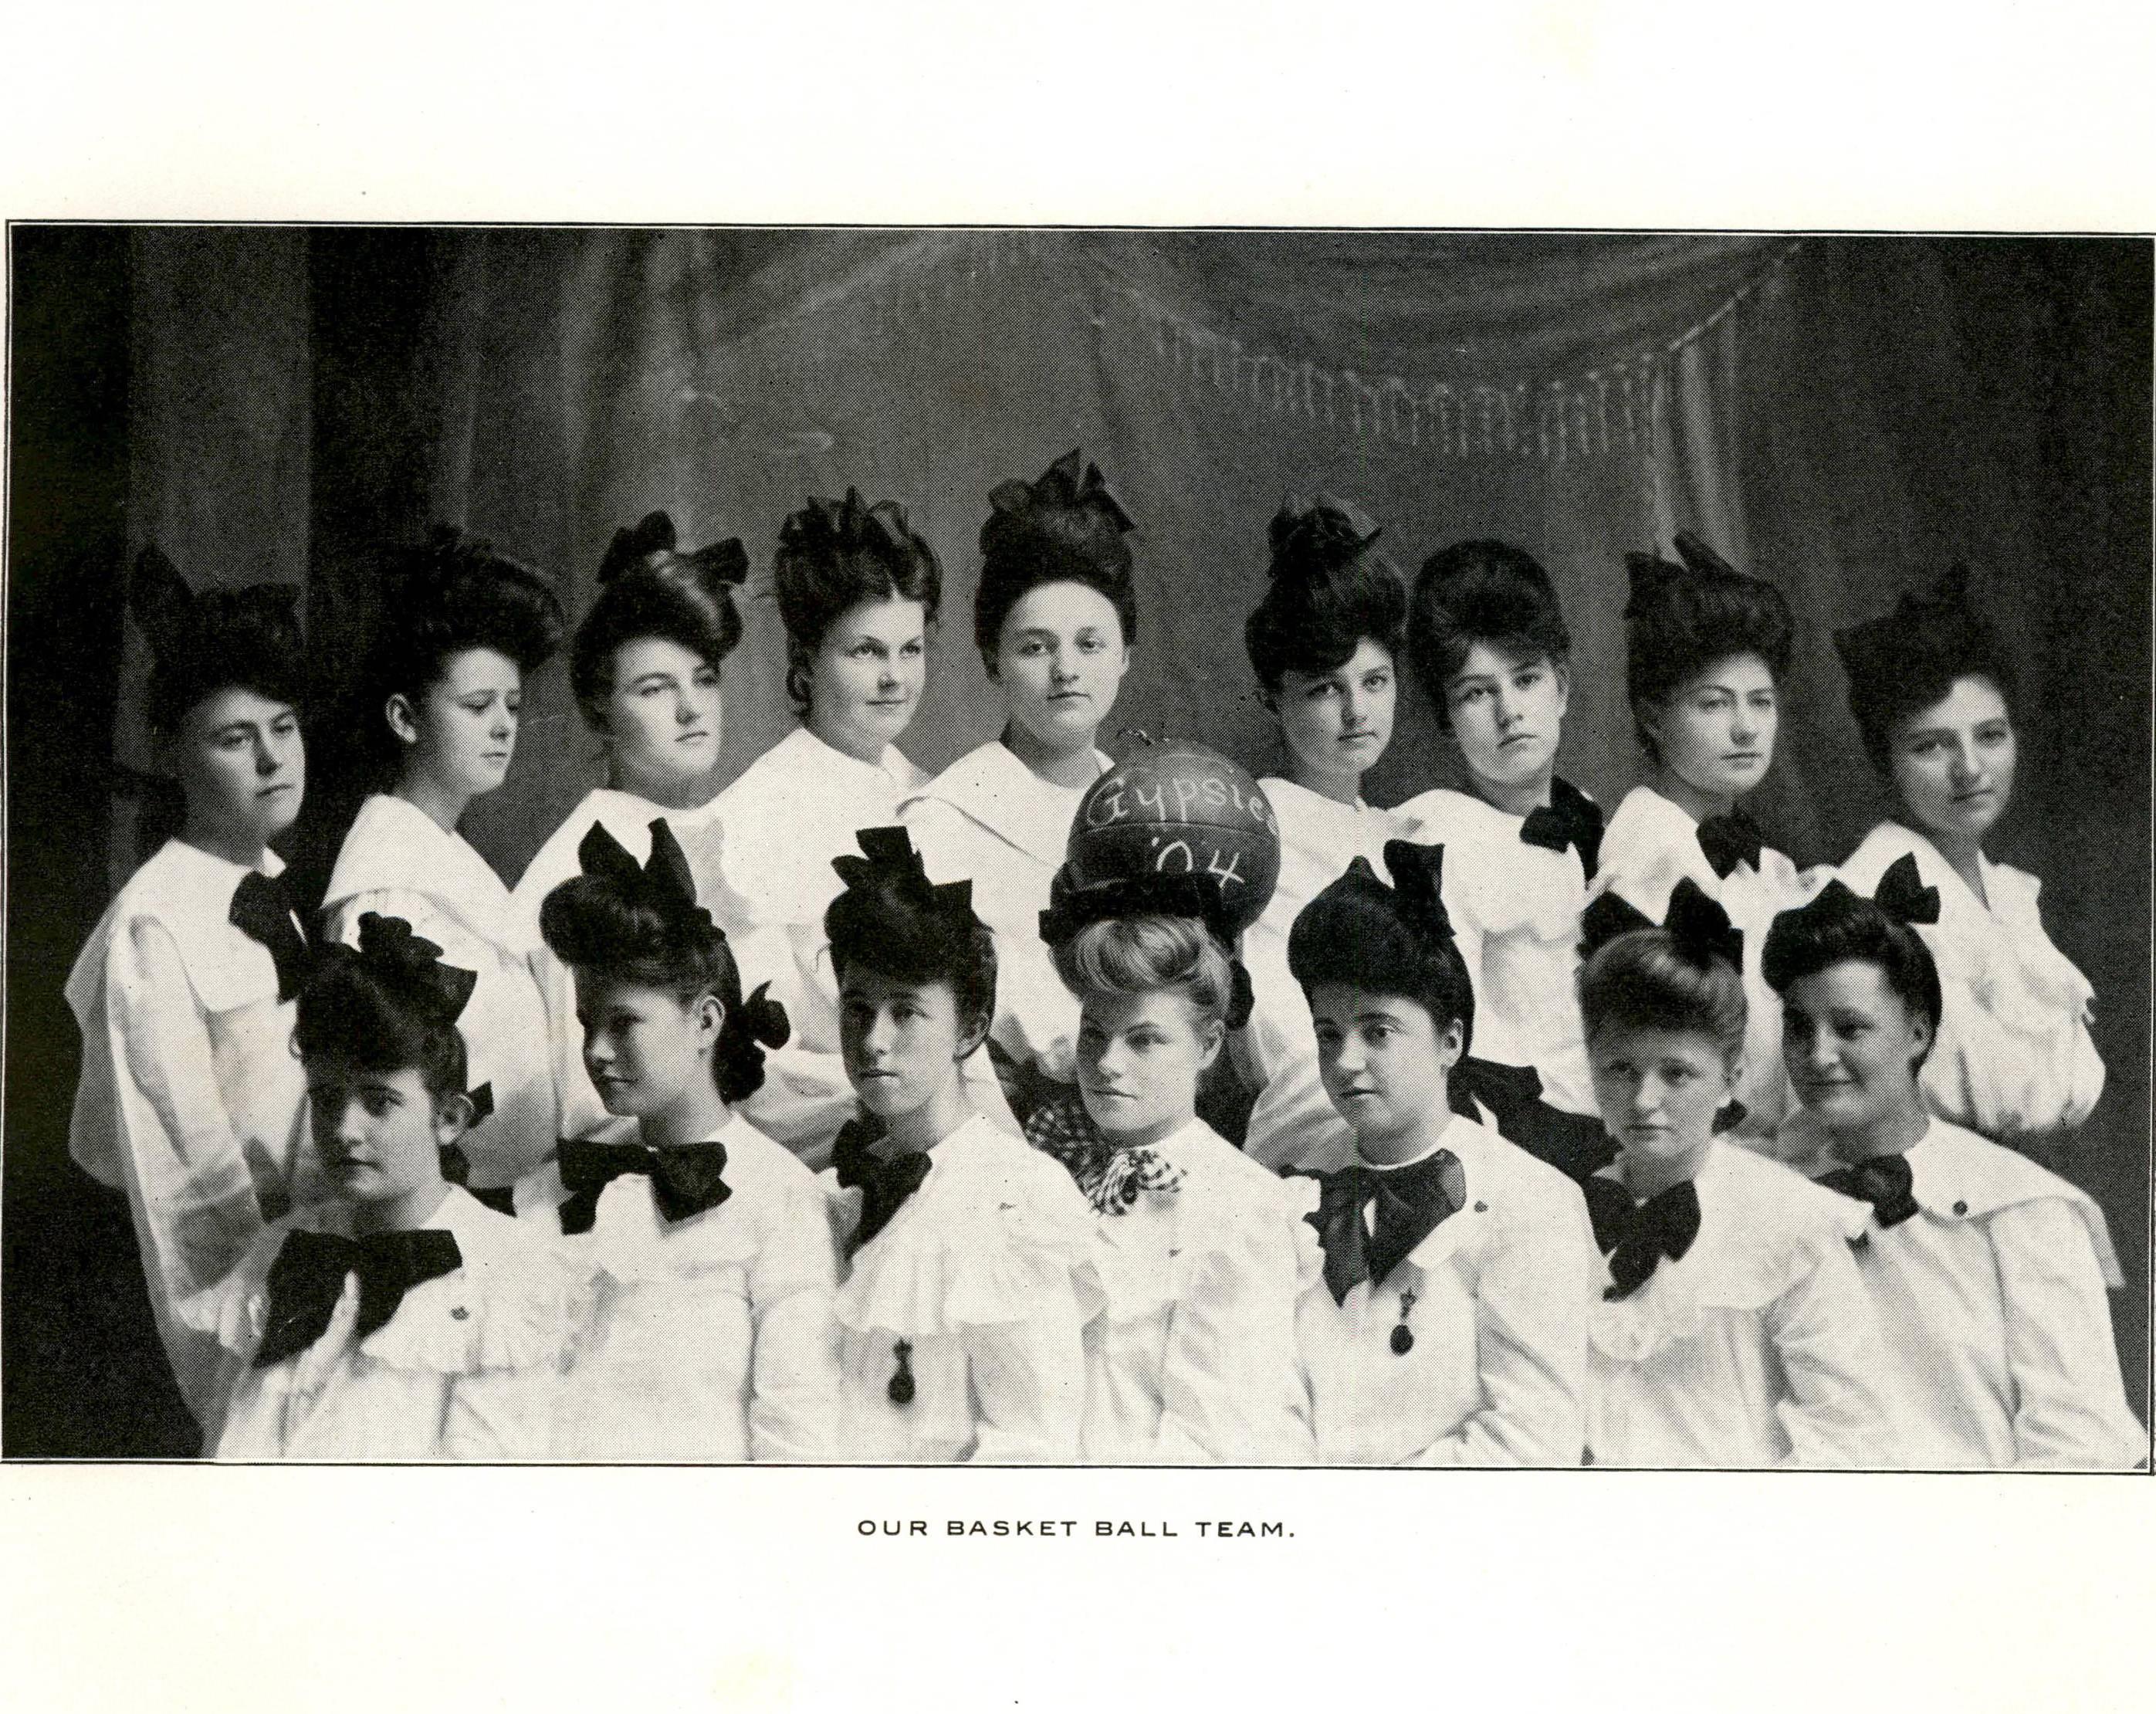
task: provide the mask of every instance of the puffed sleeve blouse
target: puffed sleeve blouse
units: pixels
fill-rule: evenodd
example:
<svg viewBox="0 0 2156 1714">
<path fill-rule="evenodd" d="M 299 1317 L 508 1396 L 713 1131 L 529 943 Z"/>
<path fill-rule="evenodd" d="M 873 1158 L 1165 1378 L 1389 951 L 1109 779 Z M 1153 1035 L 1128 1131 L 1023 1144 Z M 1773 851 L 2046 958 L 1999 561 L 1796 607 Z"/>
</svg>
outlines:
<svg viewBox="0 0 2156 1714">
<path fill-rule="evenodd" d="M 2034 1162 L 1963 1127 L 1937 1119 L 1906 1154 L 1917 1213 L 1883 1226 L 1874 1211 L 1855 1251 L 1856 1266 L 1876 1309 L 1889 1358 L 1883 1377 L 1895 1437 L 1892 1463 L 1917 1469 L 2125 1470 L 2147 1460 L 2148 1439 L 2125 1397 L 2107 1294 L 2123 1283 L 2102 1212 L 2085 1193 Z M 1805 1170 L 1825 1173 L 1844 1166 L 1803 1116 L 1795 1123 L 1817 1147 Z"/>
<path fill-rule="evenodd" d="M 563 1457 L 597 1462 L 817 1462 L 829 1457 L 838 1407 L 832 1314 L 837 1265 L 827 1198 L 817 1178 L 789 1152 L 736 1113 L 713 1139 L 727 1151 L 723 1175 L 729 1194 L 711 1209 L 671 1223 L 660 1212 L 649 1177 L 624 1174 L 603 1186 L 590 1231 L 562 1240 L 596 1277 L 593 1312 L 577 1348 L 570 1396 L 562 1409 Z M 557 1201 L 565 1198 L 555 1166 L 539 1178 Z M 519 1218 L 544 1219 L 537 1194 Z"/>
<path fill-rule="evenodd" d="M 1584 1206 L 1573 1183 L 1478 1122 L 1455 1116 L 1439 1139 L 1460 1162 L 1466 1201 L 1432 1229 L 1380 1283 L 1361 1280 L 1337 1303 L 1322 1277 L 1303 1291 L 1296 1323 L 1321 1462 L 1342 1465 L 1578 1465 L 1584 1442 L 1588 1280 L 1599 1270 Z"/>
<path fill-rule="evenodd" d="M 348 1211 L 340 1203 L 322 1203 L 265 1229 L 241 1267 L 195 1311 L 223 1354 L 223 1404 L 208 1445 L 212 1456 L 231 1460 L 540 1461 L 557 1456 L 556 1414 L 577 1329 L 586 1306 L 586 1288 L 572 1263 L 542 1235 L 452 1187 L 426 1227 L 454 1234 L 462 1260 L 456 1270 L 410 1288 L 388 1322 L 368 1335 L 325 1349 L 338 1335 L 336 1322 L 315 1347 L 263 1369 L 252 1365 L 267 1320 L 269 1272 L 285 1238 L 295 1229 L 349 1234 Z"/>
<path fill-rule="evenodd" d="M 1938 1039 L 1920 1075 L 1932 1111 L 1948 1121 L 2010 1144 L 2017 1135 L 2071 1131 L 2088 1118 L 2102 1091 L 2106 1073 L 2091 1037 L 2092 986 L 2046 935 L 2039 910 L 2040 880 L 2024 871 L 1981 859 L 1985 898 L 1980 900 L 1928 839 L 1895 821 L 1876 826 L 1839 871 L 1845 884 L 1868 897 L 1888 867 L 1903 855 L 1914 855 L 1922 883 L 1940 893 L 1939 921 L 1919 928 L 1938 966 L 1944 1007 Z"/>
<path fill-rule="evenodd" d="M 1887 1352 L 1849 1246 L 1865 1228 L 1868 1207 L 1815 1186 L 1788 1166 L 1717 1139 L 1694 1182 L 1701 1209 L 1698 1234 L 1681 1260 L 1661 1261 L 1645 1283 L 1623 1300 L 1607 1301 L 1608 1265 L 1594 1270 L 1589 1316 L 1588 1449 L 1591 1463 L 1649 1468 L 1869 1467 L 1887 1463 L 1894 1450 L 1887 1407 Z"/>
<path fill-rule="evenodd" d="M 127 1193 L 157 1325 L 182 1395 L 198 1420 L 206 1420 L 219 1358 L 215 1342 L 186 1322 L 178 1307 L 227 1277 L 265 1223 L 320 1194 L 322 1186 L 308 1141 L 305 1075 L 290 1045 L 295 1006 L 281 1000 L 272 955 L 231 922 L 233 896 L 249 870 L 177 839 L 167 843 L 123 887 L 82 950 L 64 988 L 84 1039 L 82 1072 L 71 1118 L 71 1153 L 94 1178 Z M 274 875 L 283 865 L 268 853 L 264 869 Z"/>
<path fill-rule="evenodd" d="M 1699 844 L 1697 824 L 1677 804 L 1645 785 L 1628 793 L 1607 824 L 1590 897 L 1611 890 L 1658 923 L 1663 920 L 1677 880 L 1688 878 L 1720 904 L 1744 938 L 1744 983 L 1748 1011 L 1743 1075 L 1736 1095 L 1748 1115 L 1732 1135 L 1747 1147 L 1772 1154 L 1778 1130 L 1794 1104 L 1781 1057 L 1781 1009 L 1779 998 L 1766 983 L 1761 962 L 1766 934 L 1776 914 L 1803 906 L 1824 875 L 1803 875 L 1784 854 L 1763 847 L 1757 865 L 1740 862 L 1727 877 L 1717 876 Z"/>
<path fill-rule="evenodd" d="M 882 1463 L 1075 1463 L 1087 1380 L 1084 1332 L 1105 1302 L 1098 1277 L 1101 1244 L 1091 1210 L 1060 1165 L 976 1115 L 930 1151 L 931 1168 L 921 1186 L 854 1256 L 836 1305 L 840 1381 L 838 1455 L 850 1461 Z M 858 1226 L 862 1194 L 826 1179 L 841 1238 Z M 912 1383 L 893 1397 L 893 1382 L 903 1370 Z"/>
<path fill-rule="evenodd" d="M 1281 1181 L 1196 1120 L 1157 1144 L 1152 1152 L 1183 1177 L 1175 1189 L 1142 1189 L 1122 1213 L 1095 1216 L 1106 1251 L 1102 1274 L 1108 1304 L 1087 1332 L 1089 1388 L 1081 1441 L 1085 1462 L 1103 1464 L 1308 1464 L 1314 1448 L 1294 1328 L 1297 1301 L 1322 1265 L 1315 1233 L 1301 1217 L 1310 1205 L 1307 1190 Z"/>
<path fill-rule="evenodd" d="M 411 803 L 392 795 L 367 798 L 339 854 L 323 902 L 328 933 L 334 939 L 357 945 L 360 918 L 367 912 L 406 920 L 414 934 L 441 947 L 444 962 L 475 972 L 475 986 L 458 1021 L 466 1045 L 471 1082 L 490 1086 L 494 1114 L 466 1142 L 473 1185 L 489 1188 L 516 1183 L 552 1156 L 559 1136 L 560 1107 L 546 1003 L 532 967 L 535 937 L 531 921 L 515 907 L 508 890 L 475 848 Z"/>
</svg>

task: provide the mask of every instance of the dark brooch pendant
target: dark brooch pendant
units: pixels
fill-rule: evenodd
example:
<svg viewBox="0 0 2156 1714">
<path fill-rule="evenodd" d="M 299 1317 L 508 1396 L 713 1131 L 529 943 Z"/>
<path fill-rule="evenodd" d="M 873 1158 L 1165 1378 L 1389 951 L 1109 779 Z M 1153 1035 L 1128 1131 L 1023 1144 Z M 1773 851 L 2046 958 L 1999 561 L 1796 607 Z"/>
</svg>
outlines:
<svg viewBox="0 0 2156 1714">
<path fill-rule="evenodd" d="M 910 1342 L 902 1339 L 896 1342 L 893 1351 L 898 1367 L 887 1385 L 887 1397 L 895 1406 L 903 1407 L 911 1404 L 916 1395 L 916 1384 L 910 1364 L 911 1348 Z"/>
<path fill-rule="evenodd" d="M 1408 1317 L 1416 1300 L 1416 1295 L 1412 1290 L 1402 1292 L 1400 1302 L 1400 1320 L 1391 1332 L 1389 1344 L 1392 1352 L 1397 1356 L 1405 1356 L 1414 1346 L 1414 1337 L 1408 1323 Z"/>
</svg>

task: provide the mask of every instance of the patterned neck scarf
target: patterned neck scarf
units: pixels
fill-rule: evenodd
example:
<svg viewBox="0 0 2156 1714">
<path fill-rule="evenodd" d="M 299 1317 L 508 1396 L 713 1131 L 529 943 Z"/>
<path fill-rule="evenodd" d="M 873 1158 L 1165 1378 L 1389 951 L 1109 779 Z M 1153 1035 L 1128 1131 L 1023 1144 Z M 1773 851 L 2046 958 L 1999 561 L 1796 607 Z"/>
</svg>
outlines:
<svg viewBox="0 0 2156 1714">
<path fill-rule="evenodd" d="M 1084 1107 L 1081 1096 L 1075 1090 L 1040 1103 L 1026 1123 L 1026 1141 L 1062 1163 L 1098 1214 L 1117 1217 L 1127 1213 L 1142 1191 L 1177 1192 L 1185 1175 L 1150 1147 L 1118 1147 L 1101 1132 Z"/>
</svg>

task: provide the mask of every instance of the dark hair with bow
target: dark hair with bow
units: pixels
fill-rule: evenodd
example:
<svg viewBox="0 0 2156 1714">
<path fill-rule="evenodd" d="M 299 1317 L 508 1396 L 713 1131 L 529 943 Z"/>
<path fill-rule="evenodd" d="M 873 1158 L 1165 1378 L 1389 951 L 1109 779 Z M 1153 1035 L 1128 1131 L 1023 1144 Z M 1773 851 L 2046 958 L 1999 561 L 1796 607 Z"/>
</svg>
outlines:
<svg viewBox="0 0 2156 1714">
<path fill-rule="evenodd" d="M 302 1059 L 336 1055 L 377 1075 L 414 1069 L 432 1096 L 467 1095 L 468 1053 L 457 1024 L 477 979 L 474 972 L 441 962 L 441 947 L 414 934 L 405 919 L 367 912 L 359 919 L 357 947 L 329 943 L 315 953 L 313 969 L 297 996 L 294 1047 Z"/>
<path fill-rule="evenodd" d="M 809 713 L 812 663 L 834 624 L 863 603 L 905 599 L 921 603 L 925 626 L 933 627 L 938 617 L 942 589 L 941 565 L 927 541 L 913 529 L 904 508 L 896 501 L 866 502 L 856 489 L 849 487 L 843 500 L 813 497 L 783 522 L 774 566 L 774 584 L 788 649 L 787 693 L 800 716 Z"/>
<path fill-rule="evenodd" d="M 1322 494 L 1308 501 L 1287 499 L 1270 524 L 1267 591 L 1245 624 L 1246 649 L 1259 684 L 1269 693 L 1278 692 L 1287 670 L 1315 676 L 1337 670 L 1349 661 L 1364 640 L 1374 641 L 1391 656 L 1398 653 L 1407 608 L 1404 580 L 1389 559 L 1374 547 L 1383 531 L 1351 503 Z"/>
<path fill-rule="evenodd" d="M 144 707 L 149 729 L 162 736 L 176 732 L 195 706 L 219 690 L 236 687 L 250 690 L 269 700 L 299 706 L 306 675 L 304 649 L 298 615 L 299 591 L 291 586 L 262 584 L 196 593 L 163 552 L 152 545 L 139 555 L 128 585 L 128 603 L 149 644 L 152 660 Z"/>
<path fill-rule="evenodd" d="M 748 557 L 739 538 L 726 538 L 690 552 L 677 550 L 675 529 L 669 515 L 661 510 L 615 531 L 598 573 L 598 596 L 575 634 L 568 662 L 572 689 L 586 722 L 597 732 L 606 730 L 607 705 L 615 688 L 615 665 L 620 649 L 629 643 L 654 638 L 675 643 L 719 672 L 742 637 L 743 626 L 731 592 L 748 576 Z"/>
<path fill-rule="evenodd" d="M 2019 691 L 2013 661 L 1989 616 L 1973 601 L 1969 569 L 1958 563 L 1925 589 L 1904 593 L 1888 613 L 1835 633 L 1834 641 L 1848 679 L 1849 706 L 1872 763 L 1883 777 L 1888 773 L 1895 727 L 1942 702 L 1961 678 L 1979 678 L 1989 680 L 2011 711 Z"/>
<path fill-rule="evenodd" d="M 1443 845 L 1388 840 L 1383 854 L 1394 884 L 1381 880 L 1365 858 L 1358 857 L 1300 912 L 1289 934 L 1289 969 L 1307 997 L 1318 985 L 1329 983 L 1414 1001 L 1429 1014 L 1440 1034 L 1455 1020 L 1461 1026 L 1463 1056 L 1471 1044 L 1476 1004 L 1471 978 L 1455 940 L 1450 919 L 1442 901 Z"/>
<path fill-rule="evenodd" d="M 491 649 L 515 663 L 524 675 L 533 673 L 554 654 L 566 624 L 560 601 L 547 582 L 531 569 L 449 526 L 439 526 L 423 547 L 393 552 L 384 582 L 377 631 L 360 685 L 361 726 L 381 755 L 393 760 L 403 752 L 383 712 L 391 697 L 400 695 L 417 704 L 460 655 L 476 649 Z"/>
<path fill-rule="evenodd" d="M 1937 888 L 1923 885 L 1914 854 L 1906 854 L 1887 868 L 1870 900 L 1834 879 L 1803 907 L 1778 914 L 1770 926 L 1762 950 L 1764 978 L 1777 994 L 1784 995 L 1797 981 L 1847 962 L 1873 964 L 1912 1016 L 1922 1018 L 1928 1025 L 1926 1044 L 1912 1067 L 1921 1068 L 1941 1021 L 1943 996 L 1935 960 L 1916 926 L 1937 923 L 1941 903 Z"/>
<path fill-rule="evenodd" d="M 1412 593 L 1406 642 L 1413 671 L 1445 730 L 1451 729 L 1447 687 L 1463 671 L 1469 652 L 1481 643 L 1520 665 L 1544 659 L 1560 671 L 1567 669 L 1571 639 L 1553 587 L 1545 570 L 1525 550 L 1502 541 L 1481 538 L 1454 544 L 1429 557 L 1419 572 Z"/>
<path fill-rule="evenodd" d="M 744 999 L 738 968 L 725 935 L 696 900 L 696 882 L 677 839 L 664 819 L 651 822 L 651 856 L 640 865 L 603 824 L 595 822 L 578 846 L 582 873 L 554 887 L 542 904 L 540 926 L 544 943 L 567 966 L 608 981 L 668 993 L 686 1007 L 706 994 L 715 996 L 725 1012 L 713 1057 L 713 1076 L 721 1097 L 731 1104 L 746 1099 L 762 1085 L 764 1048 L 783 1045 L 791 1032 L 786 1013 L 762 984 Z"/>
<path fill-rule="evenodd" d="M 1253 1002 L 1249 975 L 1235 951 L 1237 934 L 1217 879 L 1210 875 L 1150 872 L 1084 886 L 1075 885 L 1067 864 L 1051 880 L 1050 906 L 1040 916 L 1040 930 L 1065 986 L 1081 997 L 1090 992 L 1139 993 L 1173 988 L 1183 991 L 1200 1015 L 1218 1018 L 1231 1030 L 1247 1023 Z"/>
<path fill-rule="evenodd" d="M 1111 602 L 1117 613 L 1126 645 L 1137 640 L 1137 618 L 1128 534 L 1135 526 L 1094 464 L 1083 462 L 1081 450 L 1073 448 L 1031 484 L 1016 479 L 999 484 L 990 493 L 991 512 L 979 535 L 983 565 L 975 597 L 975 642 L 993 676 L 1004 623 L 1017 602 L 1037 587 L 1070 581 L 1093 588 Z"/>
<path fill-rule="evenodd" d="M 845 887 L 825 911 L 824 921 L 835 972 L 843 988 L 849 969 L 865 967 L 897 982 L 915 985 L 942 982 L 952 988 L 962 1029 L 993 1019 L 998 963 L 993 933 L 972 907 L 970 880 L 937 885 L 931 882 L 905 829 L 884 827 L 860 829 L 855 835 L 864 855 L 839 855 L 832 863 Z"/>
<path fill-rule="evenodd" d="M 1733 1060 L 1743 1044 L 1748 1015 L 1743 982 L 1743 937 L 1720 905 L 1686 877 L 1674 888 L 1664 922 L 1659 925 L 1613 891 L 1595 897 L 1584 914 L 1578 991 L 1586 1038 L 1590 1041 L 1610 1027 L 1696 1033 L 1714 1039 L 1726 1059 Z"/>
<path fill-rule="evenodd" d="M 1787 675 L 1792 656 L 1794 629 L 1787 602 L 1774 584 L 1737 571 L 1696 535 L 1680 531 L 1674 543 L 1681 564 L 1645 552 L 1627 555 L 1630 593 L 1625 612 L 1627 640 L 1627 688 L 1639 741 L 1651 758 L 1661 759 L 1645 716 L 1661 707 L 1687 679 L 1722 660 L 1748 653 L 1758 656 L 1777 682 Z"/>
</svg>

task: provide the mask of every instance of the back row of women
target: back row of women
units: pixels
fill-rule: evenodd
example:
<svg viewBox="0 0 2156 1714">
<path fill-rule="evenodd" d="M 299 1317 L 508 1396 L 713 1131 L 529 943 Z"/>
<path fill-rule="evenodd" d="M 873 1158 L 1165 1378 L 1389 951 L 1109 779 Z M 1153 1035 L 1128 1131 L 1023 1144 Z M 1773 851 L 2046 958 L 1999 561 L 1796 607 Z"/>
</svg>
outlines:
<svg viewBox="0 0 2156 1714">
<path fill-rule="evenodd" d="M 1626 686 L 1648 772 L 1609 817 L 1554 772 L 1572 685 L 1568 629 L 1547 575 L 1518 547 L 1465 541 L 1403 577 L 1352 505 L 1322 499 L 1273 521 L 1270 588 L 1245 627 L 1251 664 L 1290 761 L 1262 789 L 1282 845 L 1279 885 L 1248 928 L 1204 875 L 1056 884 L 1079 801 L 1110 763 L 1095 746 L 1138 638 L 1127 515 L 1077 454 L 991 494 L 973 623 L 1002 732 L 930 780 L 895 747 L 919 701 L 942 587 L 937 559 L 895 503 L 814 500 L 785 521 L 773 570 L 800 729 L 714 794 L 742 545 L 682 550 L 663 515 L 618 533 L 570 651 L 570 683 L 610 770 L 509 889 L 456 829 L 511 767 L 523 685 L 565 629 L 546 583 L 475 543 L 441 536 L 387 591 L 362 702 L 384 772 L 341 847 L 318 926 L 294 909 L 270 843 L 294 820 L 305 783 L 294 592 L 263 587 L 198 596 L 154 552 L 138 566 L 132 603 L 155 655 L 146 714 L 187 798 L 186 825 L 121 890 L 67 985 L 86 1044 L 72 1136 L 77 1160 L 130 1198 L 159 1330 L 209 1451 L 226 1456 L 1429 1463 L 2128 1467 L 2148 1450 L 2123 1393 L 2105 1293 L 2120 1277 L 2099 1209 L 2029 1153 L 2065 1154 L 2102 1090 L 2087 983 L 2043 932 L 2035 880 L 1984 851 L 2015 786 L 2014 673 L 1959 572 L 1837 638 L 1858 729 L 1898 806 L 1836 870 L 1799 874 L 1742 807 L 1771 767 L 1793 627 L 1782 596 L 1691 539 L 1630 562 Z M 1389 741 L 1403 664 L 1433 702 L 1468 783 L 1378 809 L 1359 791 Z"/>
</svg>

